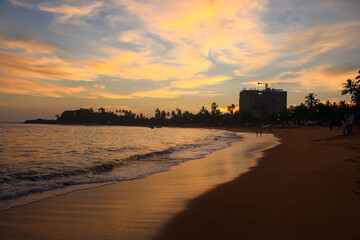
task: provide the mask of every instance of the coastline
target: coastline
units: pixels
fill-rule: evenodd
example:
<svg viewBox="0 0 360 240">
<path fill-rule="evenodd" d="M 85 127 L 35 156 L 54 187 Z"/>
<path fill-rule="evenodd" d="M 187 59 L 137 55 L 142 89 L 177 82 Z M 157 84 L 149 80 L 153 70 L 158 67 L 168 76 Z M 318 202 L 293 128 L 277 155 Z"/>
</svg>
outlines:
<svg viewBox="0 0 360 240">
<path fill-rule="evenodd" d="M 236 239 L 360 239 L 360 176 L 359 172 L 360 154 L 360 135 L 358 130 L 351 136 L 343 136 L 342 131 L 335 128 L 331 131 L 325 127 L 290 128 L 274 128 L 271 133 L 282 139 L 281 144 L 260 153 L 257 165 L 247 165 L 251 170 L 242 174 L 232 172 L 233 167 L 217 168 L 231 163 L 237 156 L 235 143 L 232 147 L 214 152 L 203 159 L 189 161 L 175 167 L 169 171 L 156 174 L 144 179 L 117 183 L 98 188 L 78 191 L 11 209 L 0 213 L 0 232 L 5 239 L 46 239 L 150 239 Z M 199 178 L 192 174 L 202 171 L 205 173 L 207 186 L 188 181 Z M 226 179 L 217 179 L 216 170 L 231 173 L 233 177 Z M 205 166 L 213 163 L 212 170 L 202 168 L 205 160 Z M 231 131 L 246 131 L 251 129 L 231 128 Z M 136 206 L 142 206 L 142 211 Z"/>
<path fill-rule="evenodd" d="M 159 228 L 165 224 L 171 217 L 185 209 L 187 200 L 195 198 L 219 184 L 230 181 L 256 164 L 252 159 L 260 158 L 262 148 L 267 148 L 276 143 L 276 139 L 271 135 L 264 135 L 261 139 L 256 138 L 254 133 L 243 133 L 244 141 L 234 142 L 231 147 L 216 151 L 201 159 L 192 160 L 173 167 L 170 171 L 155 174 L 143 179 L 119 182 L 101 187 L 77 191 L 31 203 L 23 206 L 12 208 L 0 213 L 0 234 L 7 239 L 21 239 L 25 236 L 29 239 L 112 239 L 116 238 L 125 239 L 148 239 L 154 236 L 159 232 Z"/>
<path fill-rule="evenodd" d="M 266 150 L 258 165 L 248 172 L 243 174 L 234 180 L 219 186 L 189 202 L 186 209 L 169 221 L 155 239 L 269 239 L 360 239 L 360 176 L 359 172 L 360 154 L 360 136 L 358 132 L 350 136 L 344 136 L 341 131 L 335 128 L 331 131 L 325 127 L 308 127 L 295 129 L 274 129 L 273 133 L 282 139 L 282 144 L 270 149 Z"/>
</svg>

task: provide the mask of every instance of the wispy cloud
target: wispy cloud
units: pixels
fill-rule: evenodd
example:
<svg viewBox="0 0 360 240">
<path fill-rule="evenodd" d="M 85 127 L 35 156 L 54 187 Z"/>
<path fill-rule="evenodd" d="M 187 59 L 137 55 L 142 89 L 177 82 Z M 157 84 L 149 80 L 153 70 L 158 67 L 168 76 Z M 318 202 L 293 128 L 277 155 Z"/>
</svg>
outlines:
<svg viewBox="0 0 360 240">
<path fill-rule="evenodd" d="M 14 38 L 0 38 L 0 48 L 2 48 L 6 50 L 22 50 L 28 53 L 51 53 L 55 51 L 56 50 L 61 50 L 59 47 L 52 44 L 41 41 L 39 41 L 35 39 L 31 39 L 24 37 L 18 37 Z"/>
<path fill-rule="evenodd" d="M 353 22 L 348 22 L 336 24 L 316 26 L 309 29 L 304 30 L 301 32 L 298 31 L 290 33 L 282 33 L 276 37 L 281 40 L 277 44 L 282 56 L 290 60 L 284 60 L 284 66 L 299 66 L 310 62 L 319 55 L 330 51 L 336 48 L 349 49 L 356 47 L 358 37 L 360 34 L 360 21 L 355 21 Z"/>
<path fill-rule="evenodd" d="M 7 0 L 7 1 L 16 6 L 25 7 L 25 8 L 34 9 L 36 8 L 36 5 L 28 2 L 29 1 L 13 0 Z"/>
<path fill-rule="evenodd" d="M 280 76 L 275 77 L 275 81 L 277 81 L 280 83 L 296 83 L 298 85 L 294 88 L 304 92 L 335 92 L 342 88 L 342 83 L 348 78 L 352 78 L 358 67 L 354 66 L 353 65 L 353 69 L 346 72 L 342 71 L 337 72 L 333 71 L 330 72 L 331 65 L 323 65 L 321 66 L 315 66 L 311 68 L 307 68 L 294 72 L 289 72 L 285 73 L 293 75 L 290 82 L 289 79 L 281 80 L 282 73 L 278 75 Z"/>
<path fill-rule="evenodd" d="M 213 57 L 218 61 L 230 64 L 238 64 L 243 72 L 247 72 L 268 62 L 275 56 L 270 45 L 266 42 L 267 36 L 261 33 L 261 24 L 257 13 L 266 10 L 262 1 L 243 1 L 240 6 L 237 1 L 190 1 L 182 0 L 174 4 L 170 2 L 156 1 L 147 2 L 131 1 L 127 1 L 127 9 L 143 20 L 147 30 L 156 34 L 165 40 L 174 43 L 176 47 L 171 51 L 171 56 L 178 61 L 184 63 L 187 59 L 175 57 L 185 51 L 189 51 L 200 56 L 207 56 L 209 49 L 212 49 Z M 198 58 L 195 66 L 207 60 Z M 199 68 L 199 72 L 205 70 Z"/>
<path fill-rule="evenodd" d="M 52 2 L 42 2 L 37 5 L 39 10 L 53 13 L 57 14 L 56 21 L 60 23 L 68 23 L 77 24 L 82 23 L 84 22 L 79 19 L 79 17 L 84 16 L 88 16 L 92 14 L 95 10 L 101 6 L 102 6 L 102 2 L 93 2 L 90 4 L 86 4 L 78 6 L 76 5 L 65 4 L 61 4 L 57 5 Z"/>
<path fill-rule="evenodd" d="M 178 59 L 179 58 L 183 60 L 164 59 L 156 57 L 152 57 L 149 52 L 138 52 L 122 51 L 120 50 L 115 54 L 106 59 L 95 61 L 91 61 L 88 63 L 90 68 L 96 73 L 116 77 L 128 79 L 133 79 L 137 80 L 142 79 L 147 79 L 156 81 L 160 81 L 172 79 L 185 79 L 190 78 L 195 75 L 200 71 L 204 71 L 210 67 L 211 63 L 202 56 L 192 52 L 190 49 L 183 49 L 183 52 L 179 53 Z"/>
<path fill-rule="evenodd" d="M 170 88 L 161 88 L 163 89 L 152 90 L 154 91 L 137 92 L 133 94 L 132 95 L 132 96 L 140 98 L 176 98 L 180 96 L 187 95 L 195 95 L 199 93 L 198 91 L 187 91 L 177 90 L 173 90 Z"/>
<path fill-rule="evenodd" d="M 341 89 L 341 83 L 348 75 L 343 71 L 331 71 L 330 67 L 343 66 L 353 66 L 352 60 L 347 60 L 338 52 L 339 58 L 331 61 L 327 57 L 336 57 L 335 50 L 347 51 L 357 49 L 360 32 L 360 23 L 357 18 L 351 17 L 335 20 L 327 18 L 323 20 L 317 13 L 326 14 L 321 9 L 330 10 L 335 7 L 353 5 L 339 1 L 281 1 L 281 3 L 264 0 L 180 0 L 175 2 L 159 0 L 148 1 L 130 0 L 114 1 L 110 0 L 98 1 L 76 0 L 58 1 L 40 1 L 36 4 L 20 0 L 8 0 L 16 8 L 23 7 L 35 10 L 46 20 L 51 13 L 53 19 L 49 21 L 47 31 L 52 31 L 45 39 L 52 39 L 61 45 L 28 37 L 0 37 L 0 70 L 6 78 L 30 86 L 61 87 L 62 82 L 69 81 L 76 86 L 72 92 L 71 88 L 64 92 L 49 90 L 53 96 L 58 97 L 68 93 L 76 97 L 120 99 L 161 98 L 174 98 L 191 95 L 212 97 L 222 95 L 217 92 L 211 92 L 217 84 L 227 93 L 236 91 L 249 84 L 256 85 L 258 81 L 267 81 L 279 84 L 288 84 L 291 91 L 335 91 Z M 120 87 L 127 81 L 141 81 L 151 82 L 158 88 L 149 91 L 139 85 L 139 89 L 123 91 Z M 117 78 L 119 83 L 110 85 L 106 79 Z M 22 93 L 35 95 L 36 91 L 29 90 Z M 237 80 L 237 85 L 230 85 Z"/>
<path fill-rule="evenodd" d="M 80 67 L 73 65 L 72 63 L 60 58 L 56 57 L 44 57 L 40 58 L 28 56 L 23 56 L 20 54 L 0 51 L 0 72 L 16 78 L 33 79 L 54 80 L 77 81 L 92 81 L 94 76 L 93 74 Z"/>
<path fill-rule="evenodd" d="M 173 87 L 180 88 L 193 88 L 205 85 L 218 85 L 230 79 L 230 77 L 225 76 L 221 76 L 209 77 L 201 76 L 193 79 L 174 81 L 172 84 Z"/>
<path fill-rule="evenodd" d="M 88 90 L 89 94 L 95 97 L 101 97 L 111 99 L 134 99 L 155 98 L 176 98 L 180 96 L 193 95 L 199 94 L 199 92 L 197 91 L 189 91 L 175 90 L 171 88 L 167 87 L 168 88 L 163 88 L 147 91 L 138 91 L 127 95 L 121 94 L 110 93 L 105 91 L 95 90 Z"/>
<path fill-rule="evenodd" d="M 84 87 L 66 87 L 62 86 L 62 87 L 52 84 L 41 82 L 31 81 L 19 78 L 9 77 L 0 75 L 0 81 L 1 83 L 0 88 L 0 92 L 14 94 L 28 95 L 35 96 L 40 96 L 53 97 L 57 98 L 60 97 L 64 97 L 64 95 L 69 95 L 80 92 L 84 91 Z"/>
</svg>

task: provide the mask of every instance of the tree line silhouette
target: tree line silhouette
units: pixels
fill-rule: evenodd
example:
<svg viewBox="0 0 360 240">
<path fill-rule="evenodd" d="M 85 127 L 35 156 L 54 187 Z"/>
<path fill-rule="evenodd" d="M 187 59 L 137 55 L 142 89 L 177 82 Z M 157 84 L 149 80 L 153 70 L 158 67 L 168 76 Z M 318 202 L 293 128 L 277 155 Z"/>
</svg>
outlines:
<svg viewBox="0 0 360 240">
<path fill-rule="evenodd" d="M 239 111 L 233 103 L 227 107 L 227 113 L 222 113 L 215 102 L 212 103 L 208 111 L 203 105 L 197 113 L 192 113 L 188 111 L 184 111 L 178 108 L 171 111 L 165 111 L 158 108 L 155 111 L 154 117 L 145 117 L 142 113 L 136 114 L 130 110 L 118 109 L 115 112 L 109 111 L 101 107 L 96 112 L 92 108 L 88 109 L 83 108 L 71 111 L 64 111 L 61 115 L 57 115 L 55 120 L 45 120 L 41 119 L 25 121 L 25 123 L 83 124 L 97 124 L 145 126 L 229 126 L 259 124 L 289 124 L 302 125 L 317 124 L 322 125 L 339 123 L 346 114 L 353 114 L 358 121 L 360 118 L 360 70 L 359 75 L 354 79 L 348 79 L 343 85 L 342 95 L 350 94 L 351 98 L 351 102 L 341 101 L 339 103 L 327 101 L 324 103 L 320 102 L 315 93 L 310 93 L 304 97 L 304 102 L 296 106 L 289 106 L 286 111 L 274 114 L 269 114 L 263 113 L 260 118 L 254 111 Z"/>
</svg>

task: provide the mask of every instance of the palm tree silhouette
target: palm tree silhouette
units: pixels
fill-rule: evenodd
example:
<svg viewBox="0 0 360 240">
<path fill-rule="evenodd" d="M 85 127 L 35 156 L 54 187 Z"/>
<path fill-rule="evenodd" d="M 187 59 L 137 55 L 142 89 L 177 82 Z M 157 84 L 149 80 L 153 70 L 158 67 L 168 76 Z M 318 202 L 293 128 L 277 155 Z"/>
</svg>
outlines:
<svg viewBox="0 0 360 240">
<path fill-rule="evenodd" d="M 342 95 L 349 94 L 351 95 L 351 102 L 357 104 L 355 105 L 359 105 L 360 103 L 360 79 L 360 75 L 355 78 L 359 80 L 357 81 L 349 79 L 344 83 L 343 84 L 343 88 L 344 88 L 341 93 Z M 360 71 L 359 72 L 360 74 Z"/>
<path fill-rule="evenodd" d="M 343 83 L 343 86 L 344 90 L 342 90 L 341 94 L 344 95 L 350 93 L 348 94 L 352 95 L 357 91 L 359 90 L 359 86 L 354 80 L 348 79 L 347 79 L 346 83 Z"/>
<path fill-rule="evenodd" d="M 320 100 L 316 98 L 317 95 L 313 93 L 309 93 L 306 97 L 305 95 L 305 104 L 308 108 L 309 109 L 310 117 L 313 121 L 314 118 L 314 107 L 320 103 Z"/>
<path fill-rule="evenodd" d="M 231 114 L 232 115 L 234 111 L 234 109 L 237 107 L 233 104 L 231 104 L 231 105 L 227 107 L 227 112 L 228 110 Z"/>
<path fill-rule="evenodd" d="M 314 109 L 312 108 L 320 103 L 320 100 L 316 98 L 317 95 L 313 93 L 309 93 L 306 97 L 305 95 L 305 102 L 306 106 L 310 109 Z"/>
<path fill-rule="evenodd" d="M 359 75 L 356 77 L 356 80 L 358 80 L 357 83 L 360 83 L 360 69 L 358 72 Z"/>
<path fill-rule="evenodd" d="M 211 114 L 214 116 L 216 113 L 216 109 L 217 111 L 218 105 L 215 103 L 217 102 L 213 102 L 211 105 Z"/>
</svg>

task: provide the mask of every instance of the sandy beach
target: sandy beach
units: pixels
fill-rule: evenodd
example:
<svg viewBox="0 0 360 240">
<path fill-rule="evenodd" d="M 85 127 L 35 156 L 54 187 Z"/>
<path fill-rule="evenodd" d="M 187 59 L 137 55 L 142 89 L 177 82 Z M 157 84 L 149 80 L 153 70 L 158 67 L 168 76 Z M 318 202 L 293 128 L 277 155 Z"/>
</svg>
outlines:
<svg viewBox="0 0 360 240">
<path fill-rule="evenodd" d="M 171 220 L 156 239 L 360 239 L 360 163 L 360 139 L 358 133 L 351 136 L 345 136 L 337 129 L 330 130 L 324 127 L 308 127 L 295 129 L 276 129 L 272 132 L 282 139 L 282 144 L 266 151 L 258 166 L 233 181 L 222 185 L 191 201 L 187 206 L 186 210 Z"/>
<path fill-rule="evenodd" d="M 169 171 L 152 175 L 146 178 L 120 182 L 102 187 L 78 191 L 47 199 L 11 209 L 0 213 L 0 233 L 3 239 L 131 239 L 151 239 L 159 233 L 162 226 L 176 214 L 184 210 L 188 201 L 199 196 L 219 184 L 230 181 L 257 164 L 254 160 L 262 156 L 261 151 L 279 142 L 272 134 L 265 135 L 261 138 L 257 138 L 254 133 L 242 133 L 243 141 L 233 143 L 231 147 L 216 151 L 201 159 L 191 160 L 174 167 Z"/>
<path fill-rule="evenodd" d="M 358 133 L 348 136 L 342 136 L 342 132 L 337 129 L 329 130 L 326 126 L 288 129 L 273 129 L 272 133 L 281 140 L 281 144 L 262 152 L 257 151 L 272 146 L 276 142 L 272 136 L 265 134 L 257 138 L 254 133 L 245 134 L 246 144 L 234 143 L 232 147 L 214 152 L 203 159 L 190 161 L 175 167 L 170 171 L 156 174 L 144 179 L 122 182 L 102 187 L 74 192 L 7 210 L 0 213 L 0 233 L 3 239 L 189 239 L 360 239 L 360 171 L 360 138 Z M 259 157 L 259 164 L 249 161 Z M 237 132 L 242 129 L 230 129 Z"/>
</svg>

